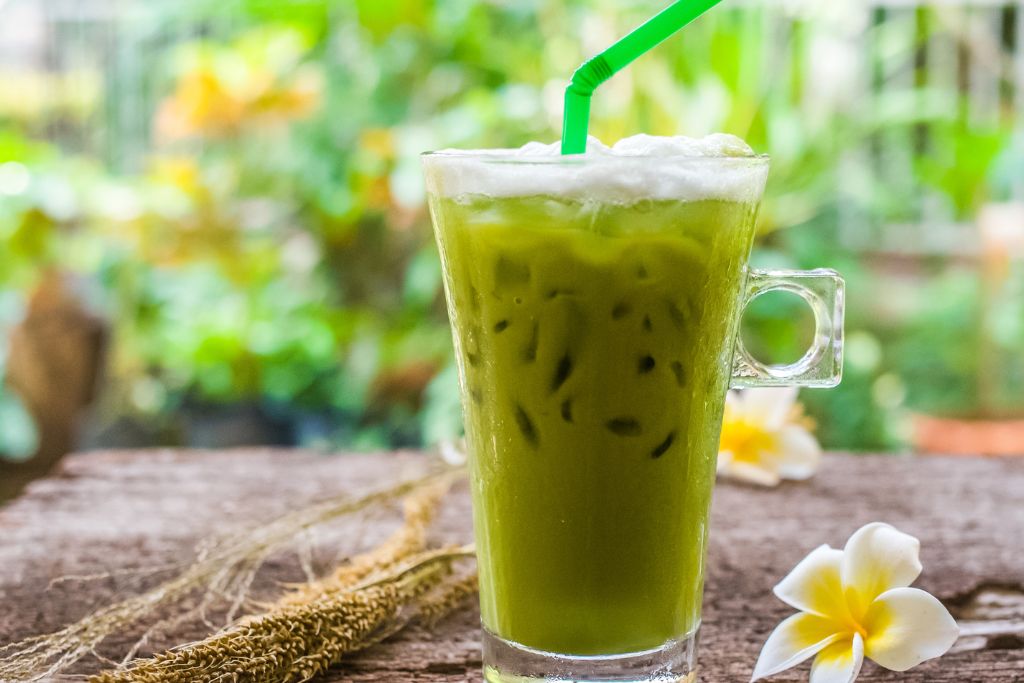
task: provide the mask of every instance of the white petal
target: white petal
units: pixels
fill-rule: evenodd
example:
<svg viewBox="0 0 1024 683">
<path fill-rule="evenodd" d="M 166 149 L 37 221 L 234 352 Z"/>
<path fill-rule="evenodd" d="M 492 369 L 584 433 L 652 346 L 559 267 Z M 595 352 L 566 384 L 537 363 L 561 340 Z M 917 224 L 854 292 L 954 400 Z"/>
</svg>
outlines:
<svg viewBox="0 0 1024 683">
<path fill-rule="evenodd" d="M 852 639 L 848 637 L 834 643 L 824 650 L 816 657 L 811 669 L 809 683 L 852 683 L 860 673 L 864 658 L 864 641 L 859 633 L 854 633 Z"/>
<path fill-rule="evenodd" d="M 736 460 L 732 458 L 731 453 L 723 457 L 728 452 L 724 452 L 719 455 L 719 459 L 717 471 L 721 475 L 736 480 L 763 486 L 776 486 L 780 481 L 778 474 L 770 469 L 751 463 Z"/>
<path fill-rule="evenodd" d="M 821 458 L 821 448 L 816 438 L 804 428 L 798 425 L 788 425 L 783 427 L 778 436 L 780 453 L 779 468 L 779 473 L 782 478 L 799 480 L 806 479 L 813 475 L 820 466 Z"/>
<path fill-rule="evenodd" d="M 750 421 L 758 423 L 768 430 L 775 430 L 780 428 L 786 423 L 797 397 L 798 391 L 797 387 L 772 387 L 770 388 L 754 388 L 744 390 L 739 401 L 735 405 L 739 415 Z"/>
<path fill-rule="evenodd" d="M 916 538 L 897 530 L 888 524 L 872 523 L 861 528 L 852 535 L 845 545 L 841 574 L 848 602 L 855 616 L 862 615 L 872 601 L 884 592 L 893 588 L 909 586 L 923 570 L 919 558 L 920 543 Z"/>
<path fill-rule="evenodd" d="M 959 629 L 955 621 L 943 605 L 933 596 L 922 590 L 914 588 L 895 588 L 880 595 L 870 606 L 864 621 L 864 626 L 868 634 L 864 649 L 868 657 L 887 669 L 902 672 L 926 660 L 940 656 L 950 649 L 959 636 Z"/>
<path fill-rule="evenodd" d="M 734 461 L 734 457 L 732 451 L 720 450 L 717 457 L 716 466 L 717 473 L 723 473 Z"/>
<path fill-rule="evenodd" d="M 843 636 L 836 632 L 832 622 L 817 616 L 798 612 L 780 623 L 768 638 L 760 654 L 751 679 L 752 682 L 775 674 L 797 665 L 822 650 Z"/>
<path fill-rule="evenodd" d="M 444 462 L 450 465 L 459 466 L 464 465 L 467 460 L 467 449 L 465 439 L 454 440 L 446 439 L 439 442 L 438 447 L 439 454 Z"/>
<path fill-rule="evenodd" d="M 815 549 L 793 568 L 791 572 L 774 587 L 773 591 L 780 600 L 799 610 L 845 622 L 849 617 L 846 607 L 840 575 L 843 551 L 823 545 Z"/>
</svg>

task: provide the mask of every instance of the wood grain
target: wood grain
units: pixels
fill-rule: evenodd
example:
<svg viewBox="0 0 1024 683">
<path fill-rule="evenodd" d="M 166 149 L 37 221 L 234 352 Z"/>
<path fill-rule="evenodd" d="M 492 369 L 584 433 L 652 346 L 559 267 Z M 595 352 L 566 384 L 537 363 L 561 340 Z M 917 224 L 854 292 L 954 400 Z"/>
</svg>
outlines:
<svg viewBox="0 0 1024 683">
<path fill-rule="evenodd" d="M 938 595 L 960 620 L 965 634 L 952 653 L 900 675 L 867 663 L 860 680 L 918 683 L 1024 681 L 1024 460 L 832 455 L 814 480 L 767 490 L 721 483 L 715 494 L 700 661 L 701 681 L 746 681 L 767 633 L 791 611 L 771 595 L 771 587 L 812 548 L 824 542 L 839 547 L 854 529 L 873 520 L 886 521 L 921 538 L 925 571 L 917 585 Z M 0 510 L 0 644 L 57 628 L 157 578 L 122 572 L 189 560 L 198 540 L 343 492 L 369 491 L 421 470 L 427 460 L 417 453 L 327 456 L 299 451 L 240 449 L 227 451 L 184 451 L 100 452 L 69 457 L 53 477 L 33 483 L 20 498 Z M 477 612 L 469 607 L 448 618 L 431 634 L 415 628 L 352 658 L 324 681 L 481 681 Z M 347 543 L 372 543 L 386 534 L 398 517 L 391 514 L 366 519 L 358 530 L 350 523 L 318 533 L 307 563 L 324 570 Z M 452 495 L 437 525 L 439 539 L 469 540 L 471 523 L 465 488 Z M 303 576 L 293 552 L 270 559 L 256 590 L 268 590 L 277 580 L 297 580 Z M 155 640 L 157 649 L 205 634 L 203 625 L 189 625 Z M 110 639 L 102 648 L 105 656 L 119 657 L 138 634 Z M 116 572 L 108 578 L 48 584 L 60 576 Z M 806 666 L 773 679 L 780 681 L 806 681 Z M 102 664 L 83 660 L 78 671 L 96 671 Z"/>
</svg>

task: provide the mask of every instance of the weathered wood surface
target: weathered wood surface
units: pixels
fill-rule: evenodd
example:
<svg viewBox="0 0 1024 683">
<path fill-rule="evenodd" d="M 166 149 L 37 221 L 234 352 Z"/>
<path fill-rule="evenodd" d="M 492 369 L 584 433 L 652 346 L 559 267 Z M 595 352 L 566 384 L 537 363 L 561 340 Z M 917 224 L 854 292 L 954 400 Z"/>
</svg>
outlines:
<svg viewBox="0 0 1024 683">
<path fill-rule="evenodd" d="M 917 584 L 941 597 L 960 620 L 965 634 L 951 654 L 899 676 L 867 663 L 860 680 L 913 682 L 1024 681 L 1024 459 L 921 458 L 829 455 L 821 472 L 809 482 L 765 490 L 721 483 L 715 495 L 700 661 L 701 681 L 746 681 L 767 633 L 791 611 L 771 595 L 770 587 L 813 547 L 826 542 L 838 547 L 862 523 L 885 520 L 921 538 L 925 572 Z M 224 452 L 105 452 L 70 457 L 53 477 L 38 482 L 0 512 L 0 643 L 55 629 L 139 587 L 139 575 L 118 573 L 103 579 L 48 584 L 57 577 L 153 567 L 189 559 L 197 540 L 345 491 L 367 491 L 419 470 L 426 460 L 417 454 L 325 456 L 303 452 L 244 449 Z M 337 669 L 328 681 L 480 681 L 480 660 L 476 609 L 467 608 L 447 619 L 433 634 L 414 629 L 361 654 Z M 452 496 L 437 525 L 439 535 L 451 540 L 470 538 L 469 503 L 464 488 Z M 271 559 L 262 582 L 302 577 L 292 556 Z M 203 635 L 202 626 L 192 626 L 153 643 L 160 647 Z M 334 558 L 324 551 L 337 541 L 321 535 L 312 563 L 325 569 Z M 106 642 L 102 653 L 117 658 L 138 634 L 128 634 Z M 375 518 L 362 540 L 369 543 L 387 533 L 394 519 Z M 807 680 L 806 666 L 776 678 L 781 681 Z M 336 538 L 351 538 L 354 529 L 335 529 Z M 83 662 L 80 671 L 97 670 L 99 662 Z"/>
</svg>

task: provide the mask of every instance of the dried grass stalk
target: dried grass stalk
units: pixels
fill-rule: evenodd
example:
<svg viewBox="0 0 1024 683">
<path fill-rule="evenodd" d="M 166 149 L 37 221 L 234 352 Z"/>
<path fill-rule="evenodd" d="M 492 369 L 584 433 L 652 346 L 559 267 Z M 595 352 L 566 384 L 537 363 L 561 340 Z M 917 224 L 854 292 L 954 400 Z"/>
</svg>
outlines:
<svg viewBox="0 0 1024 683">
<path fill-rule="evenodd" d="M 478 591 L 478 576 L 475 571 L 458 578 L 454 581 L 443 585 L 432 595 L 420 602 L 417 619 L 429 627 L 436 625 L 436 623 L 459 607 L 469 598 L 476 595 Z"/>
<path fill-rule="evenodd" d="M 110 635 L 128 628 L 166 607 L 180 602 L 200 589 L 207 591 L 198 609 L 157 621 L 138 644 L 142 645 L 148 635 L 168 625 L 201 614 L 216 601 L 239 601 L 244 595 L 253 574 L 269 553 L 289 543 L 301 532 L 322 523 L 397 500 L 417 490 L 443 485 L 446 490 L 453 476 L 451 470 L 418 478 L 354 499 L 346 495 L 295 511 L 248 532 L 222 537 L 201 547 L 197 559 L 177 576 L 146 592 L 106 607 L 54 633 L 29 638 L 0 647 L 0 680 L 32 681 L 57 675 L 85 656 L 96 651 L 97 646 Z"/>
<path fill-rule="evenodd" d="M 259 683 L 308 681 L 340 661 L 344 655 L 358 650 L 378 640 L 377 633 L 391 632 L 390 625 L 408 623 L 403 610 L 415 607 L 417 599 L 433 590 L 452 573 L 454 561 L 472 552 L 467 547 L 417 553 L 406 563 L 370 583 L 350 589 L 324 593 L 311 602 L 282 604 L 264 615 L 247 618 L 232 628 L 203 640 L 134 663 L 126 669 L 102 673 L 89 679 L 89 683 L 204 683 L 229 680 Z"/>
<path fill-rule="evenodd" d="M 428 529 L 454 477 L 442 477 L 413 491 L 404 501 L 404 523 L 380 546 L 355 557 L 323 579 L 291 589 L 263 614 L 246 618 L 219 634 L 90 678 L 88 683 L 199 683 L 228 680 L 266 683 L 307 681 L 341 661 L 344 656 L 367 647 L 395 633 L 414 619 L 431 625 L 476 591 L 476 575 L 455 573 L 455 561 L 472 553 L 472 547 L 426 550 Z"/>
<path fill-rule="evenodd" d="M 328 594 L 349 588 L 381 572 L 385 572 L 394 566 L 426 548 L 428 528 L 433 521 L 442 498 L 446 494 L 454 480 L 451 476 L 432 482 L 409 494 L 403 502 L 404 522 L 383 544 L 354 558 L 336 569 L 334 573 L 315 582 L 294 586 L 292 591 L 281 597 L 279 604 L 305 604 Z"/>
</svg>

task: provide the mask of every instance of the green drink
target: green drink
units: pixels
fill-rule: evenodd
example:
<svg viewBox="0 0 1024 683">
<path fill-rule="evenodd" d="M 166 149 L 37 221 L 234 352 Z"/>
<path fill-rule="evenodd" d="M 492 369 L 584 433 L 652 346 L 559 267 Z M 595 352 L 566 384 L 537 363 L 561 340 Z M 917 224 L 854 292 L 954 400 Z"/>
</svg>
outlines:
<svg viewBox="0 0 1024 683">
<path fill-rule="evenodd" d="M 602 157 L 572 164 L 527 157 L 440 155 L 426 157 L 431 209 L 441 253 L 461 381 L 471 471 L 483 624 L 489 637 L 507 647 L 568 657 L 614 657 L 681 647 L 691 643 L 699 623 L 710 498 L 725 394 L 732 379 L 736 329 L 746 294 L 747 264 L 767 161 L 753 157 Z M 501 671 L 516 667 L 497 663 L 488 672 L 489 680 L 504 681 Z"/>
</svg>

